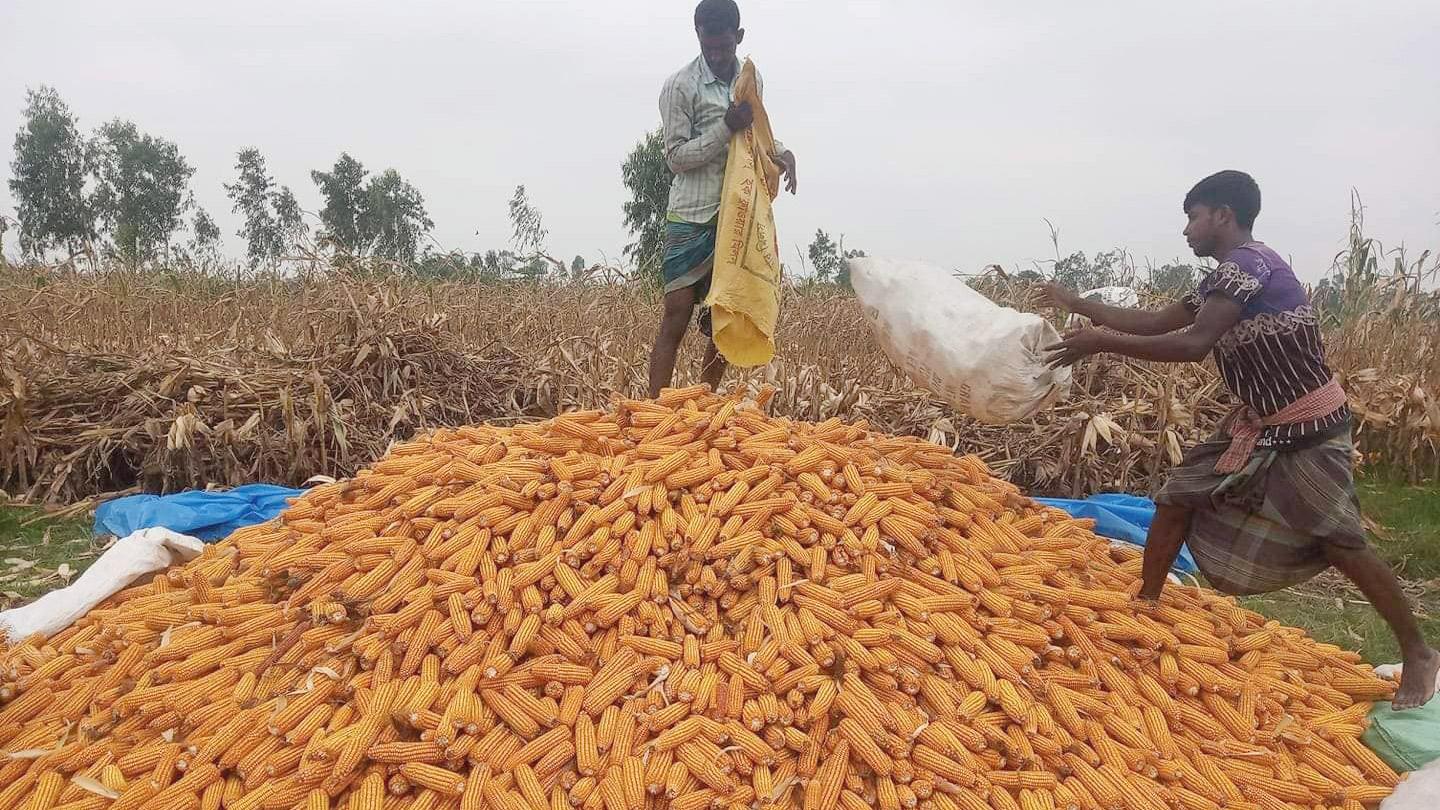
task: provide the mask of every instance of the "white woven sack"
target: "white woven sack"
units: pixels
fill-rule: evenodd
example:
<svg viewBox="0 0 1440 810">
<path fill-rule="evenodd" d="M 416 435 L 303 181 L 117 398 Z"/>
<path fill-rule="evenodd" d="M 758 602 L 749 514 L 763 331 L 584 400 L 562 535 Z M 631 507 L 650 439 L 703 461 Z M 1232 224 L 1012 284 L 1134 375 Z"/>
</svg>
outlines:
<svg viewBox="0 0 1440 810">
<path fill-rule="evenodd" d="M 997 305 L 942 268 L 924 262 L 875 258 L 849 260 L 850 278 L 875 335 L 892 361 L 909 375 L 914 382 L 941 397 L 958 410 L 986 423 L 1003 424 L 1022 420 L 1068 396 L 1071 383 L 1070 369 L 1048 369 L 1042 348 L 1061 339 L 1056 329 L 1041 317 Z"/>
<path fill-rule="evenodd" d="M 1407 775 L 1393 793 L 1380 804 L 1379 810 L 1434 810 L 1440 806 L 1440 760 L 1436 760 L 1422 768 Z"/>
<path fill-rule="evenodd" d="M 103 601 L 143 576 L 195 558 L 204 550 L 204 544 L 198 539 L 162 528 L 150 528 L 140 530 L 116 542 L 69 586 L 46 594 L 30 604 L 0 613 L 0 643 L 17 643 L 33 635 L 51 636 L 68 627 Z"/>
</svg>

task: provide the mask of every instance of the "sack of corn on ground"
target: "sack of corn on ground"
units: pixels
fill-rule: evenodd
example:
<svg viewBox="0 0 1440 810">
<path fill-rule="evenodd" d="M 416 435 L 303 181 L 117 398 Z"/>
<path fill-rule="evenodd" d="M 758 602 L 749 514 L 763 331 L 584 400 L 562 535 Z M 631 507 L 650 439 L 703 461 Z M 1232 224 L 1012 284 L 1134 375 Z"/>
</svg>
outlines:
<svg viewBox="0 0 1440 810">
<path fill-rule="evenodd" d="M 884 436 L 834 420 L 818 425 L 768 418 L 756 404 L 687 390 L 525 427 L 448 429 L 401 447 L 354 480 L 313 489 L 275 522 L 243 530 L 167 576 L 122 592 L 49 641 L 34 639 L 0 653 L 0 810 L 170 808 L 249 810 L 763 808 L 929 810 L 1265 810 L 1372 807 L 1390 794 L 1398 776 L 1359 742 L 1369 704 L 1393 691 L 1354 656 L 1248 612 L 1204 589 L 1172 587 L 1159 608 L 1138 611 L 1131 598 L 1141 561 L 990 476 L 982 463 L 915 439 Z"/>
</svg>

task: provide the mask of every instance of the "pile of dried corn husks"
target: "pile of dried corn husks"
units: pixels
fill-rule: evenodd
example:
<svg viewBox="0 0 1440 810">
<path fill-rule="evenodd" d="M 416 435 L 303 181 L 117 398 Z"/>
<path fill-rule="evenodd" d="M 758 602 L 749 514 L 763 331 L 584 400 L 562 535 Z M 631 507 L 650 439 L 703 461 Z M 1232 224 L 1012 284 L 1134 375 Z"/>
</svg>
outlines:
<svg viewBox="0 0 1440 810">
<path fill-rule="evenodd" d="M 847 808 L 966 810 L 1269 810 L 1372 806 L 1390 793 L 1398 777 L 1358 741 L 1369 704 L 1393 691 L 1357 659 L 1200 589 L 1171 587 L 1160 606 L 1138 611 L 1132 598 L 1140 563 L 1059 512 L 1042 509 L 973 460 L 916 439 L 887 437 L 835 420 L 816 425 L 768 418 L 757 405 L 688 390 L 526 427 L 446 429 L 396 450 L 356 479 L 312 490 L 276 522 L 244 530 L 168 576 L 122 593 L 52 640 L 32 639 L 0 656 L 0 808 L 434 809 Z"/>
</svg>

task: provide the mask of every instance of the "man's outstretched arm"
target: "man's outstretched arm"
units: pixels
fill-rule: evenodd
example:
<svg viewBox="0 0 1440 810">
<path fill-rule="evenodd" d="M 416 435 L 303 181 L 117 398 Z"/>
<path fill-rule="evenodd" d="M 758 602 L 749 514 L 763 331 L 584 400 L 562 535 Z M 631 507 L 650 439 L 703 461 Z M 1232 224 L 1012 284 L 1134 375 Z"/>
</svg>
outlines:
<svg viewBox="0 0 1440 810">
<path fill-rule="evenodd" d="M 1129 334 L 1116 334 L 1092 328 L 1082 329 L 1067 336 L 1065 340 L 1044 348 L 1051 353 L 1051 364 L 1057 366 L 1072 365 L 1085 357 L 1099 353 L 1114 353 L 1141 360 L 1161 362 L 1201 362 L 1211 352 L 1221 337 L 1238 323 L 1244 307 L 1239 301 L 1222 294 L 1212 294 L 1205 300 L 1190 329 L 1152 336 Z"/>
<path fill-rule="evenodd" d="M 1130 335 L 1155 336 L 1177 331 L 1195 322 L 1195 316 L 1184 303 L 1177 302 L 1159 310 L 1144 310 L 1108 305 L 1096 300 L 1083 298 L 1075 292 L 1051 281 L 1040 289 L 1040 303 L 1084 316 L 1094 323 Z"/>
</svg>

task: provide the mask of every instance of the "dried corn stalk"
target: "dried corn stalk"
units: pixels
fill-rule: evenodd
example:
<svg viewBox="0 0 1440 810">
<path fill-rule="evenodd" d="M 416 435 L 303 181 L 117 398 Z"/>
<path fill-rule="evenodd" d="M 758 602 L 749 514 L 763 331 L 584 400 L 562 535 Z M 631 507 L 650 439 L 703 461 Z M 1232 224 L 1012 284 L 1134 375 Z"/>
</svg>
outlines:
<svg viewBox="0 0 1440 810">
<path fill-rule="evenodd" d="M 15 646 L 0 657 L 0 808 L 482 808 L 853 808 L 964 810 L 1268 810 L 1375 805 L 1398 779 L 1358 741 L 1369 705 L 1392 691 L 1357 659 L 1197 588 L 1171 588 L 1158 608 L 1136 610 L 1137 555 L 1114 551 L 1083 523 L 1029 501 L 978 462 L 916 439 L 887 437 L 835 420 L 816 425 L 768 418 L 753 404 L 683 389 L 654 402 L 622 402 L 613 413 L 576 412 L 534 427 L 449 429 L 401 447 L 354 480 L 316 488 L 273 523 L 244 530 L 169 575 L 122 593 L 55 638 Z"/>
</svg>

